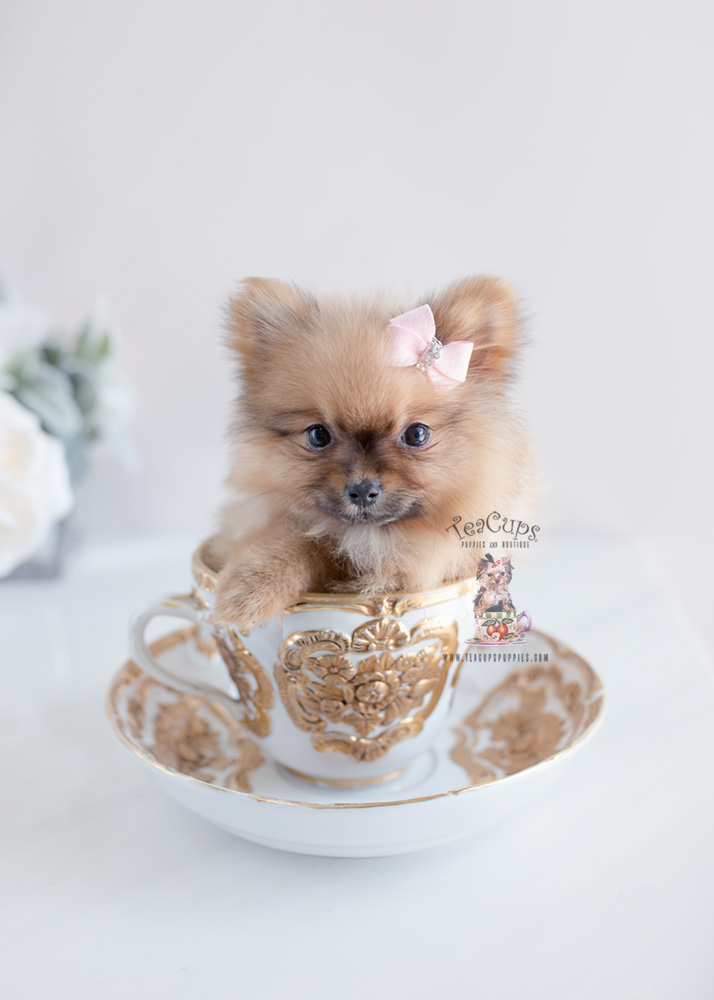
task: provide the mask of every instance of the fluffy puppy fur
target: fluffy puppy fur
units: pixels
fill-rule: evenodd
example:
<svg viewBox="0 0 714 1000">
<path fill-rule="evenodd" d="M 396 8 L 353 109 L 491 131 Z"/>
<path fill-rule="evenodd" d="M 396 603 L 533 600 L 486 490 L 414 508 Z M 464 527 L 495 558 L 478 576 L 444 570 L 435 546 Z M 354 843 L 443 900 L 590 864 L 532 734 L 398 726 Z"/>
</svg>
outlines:
<svg viewBox="0 0 714 1000">
<path fill-rule="evenodd" d="M 476 276 L 416 302 L 389 302 L 384 299 L 315 298 L 297 287 L 269 279 L 247 278 L 227 306 L 228 343 L 238 362 L 239 393 L 233 431 L 233 456 L 227 483 L 230 496 L 208 554 L 219 572 L 215 617 L 249 628 L 279 613 L 304 591 L 347 590 L 363 593 L 421 591 L 476 573 L 478 550 L 465 548 L 446 530 L 455 515 L 474 520 L 494 510 L 521 514 L 530 488 L 530 444 L 508 398 L 508 385 L 520 344 L 515 300 L 500 279 Z M 449 391 L 439 390 L 418 368 L 390 366 L 386 330 L 390 318 L 428 301 L 435 316 L 437 336 L 444 342 L 468 339 L 475 344 L 466 382 Z M 431 430 L 424 446 L 410 446 L 404 432 L 416 423 Z M 354 502 L 354 484 L 376 484 L 372 501 L 361 507 Z"/>
<path fill-rule="evenodd" d="M 512 576 L 512 566 L 510 557 L 503 558 L 496 565 L 491 557 L 487 556 L 478 560 L 477 577 L 479 588 L 474 601 L 474 607 L 475 615 L 480 617 L 489 612 L 500 611 L 515 614 L 515 607 L 509 593 L 509 587 Z"/>
</svg>

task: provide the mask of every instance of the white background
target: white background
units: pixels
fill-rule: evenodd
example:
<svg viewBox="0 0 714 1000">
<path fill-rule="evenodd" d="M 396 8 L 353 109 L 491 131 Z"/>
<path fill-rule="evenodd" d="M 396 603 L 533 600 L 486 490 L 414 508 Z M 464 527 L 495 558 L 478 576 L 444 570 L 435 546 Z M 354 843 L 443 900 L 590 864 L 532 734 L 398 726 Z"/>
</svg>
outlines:
<svg viewBox="0 0 714 1000">
<path fill-rule="evenodd" d="M 142 467 L 130 475 L 111 451 L 103 450 L 82 493 L 79 519 L 86 539 L 165 534 L 200 537 L 210 529 L 225 462 L 224 434 L 231 391 L 228 361 L 220 345 L 220 307 L 233 281 L 251 273 L 293 279 L 319 289 L 411 288 L 416 296 L 465 274 L 491 271 L 511 278 L 527 307 L 532 341 L 523 365 L 522 406 L 531 419 L 550 484 L 546 522 L 561 532 L 626 536 L 644 541 L 656 574 L 670 585 L 672 600 L 696 623 L 709 605 L 706 535 L 711 535 L 711 298 L 714 162 L 711 123 L 713 6 L 706 2 L 359 2 L 106 2 L 6 2 L 0 7 L 0 119 L 2 123 L 0 272 L 8 286 L 68 323 L 80 319 L 99 292 L 108 296 L 123 334 L 123 364 L 137 393 L 133 433 Z"/>
</svg>

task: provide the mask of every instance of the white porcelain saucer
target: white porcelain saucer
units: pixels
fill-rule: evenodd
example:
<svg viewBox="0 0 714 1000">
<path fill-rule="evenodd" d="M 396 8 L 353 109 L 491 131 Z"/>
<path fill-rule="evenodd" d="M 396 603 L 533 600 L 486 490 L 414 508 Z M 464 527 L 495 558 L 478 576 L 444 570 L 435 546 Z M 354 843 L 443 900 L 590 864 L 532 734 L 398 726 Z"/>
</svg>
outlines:
<svg viewBox="0 0 714 1000">
<path fill-rule="evenodd" d="M 356 790 L 312 785 L 294 777 L 265 758 L 251 737 L 221 705 L 198 696 L 181 694 L 151 679 L 131 660 L 121 668 L 111 684 L 106 701 L 109 719 L 119 739 L 138 757 L 164 791 L 191 810 L 236 835 L 277 849 L 315 855 L 355 857 L 378 856 L 414 852 L 464 837 L 495 822 L 537 795 L 596 730 L 605 710 L 601 680 L 581 657 L 545 634 L 533 631 L 517 652 L 490 648 L 466 649 L 448 727 L 441 734 L 433 748 L 393 782 Z M 221 668 L 206 657 L 208 652 L 192 626 L 164 637 L 152 646 L 154 653 L 178 670 L 201 664 L 201 669 L 221 676 Z"/>
</svg>

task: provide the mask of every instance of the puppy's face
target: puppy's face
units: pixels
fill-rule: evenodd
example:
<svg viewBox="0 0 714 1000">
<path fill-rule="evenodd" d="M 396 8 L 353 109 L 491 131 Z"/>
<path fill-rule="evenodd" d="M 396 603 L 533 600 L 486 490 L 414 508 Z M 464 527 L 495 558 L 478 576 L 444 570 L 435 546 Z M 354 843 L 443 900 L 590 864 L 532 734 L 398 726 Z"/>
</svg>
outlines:
<svg viewBox="0 0 714 1000">
<path fill-rule="evenodd" d="M 241 387 L 238 428 L 241 438 L 242 486 L 279 496 L 285 508 L 320 523 L 375 526 L 426 519 L 441 524 L 450 519 L 449 499 L 454 495 L 454 483 L 478 457 L 475 436 L 486 428 L 501 400 L 501 382 L 513 348 L 513 303 L 503 287 L 492 279 L 475 279 L 430 300 L 437 324 L 437 334 L 443 341 L 472 339 L 476 346 L 466 382 L 447 392 L 436 388 L 426 374 L 415 368 L 395 368 L 389 364 L 387 324 L 401 310 L 379 302 L 363 303 L 329 299 L 319 303 L 307 294 L 277 282 L 251 278 L 229 306 L 229 341 L 239 355 Z"/>
<path fill-rule="evenodd" d="M 478 579 L 480 586 L 487 590 L 496 591 L 502 591 L 507 589 L 512 577 L 512 569 L 510 557 L 506 557 L 497 564 L 486 560 L 480 560 L 478 567 Z"/>
<path fill-rule="evenodd" d="M 347 524 L 376 525 L 403 520 L 425 513 L 434 490 L 434 474 L 442 465 L 432 453 L 444 435 L 444 427 L 435 408 L 408 401 L 375 411 L 367 406 L 357 415 L 332 406 L 324 395 L 314 408 L 301 412 L 276 414 L 280 423 L 279 433 L 287 440 L 282 450 L 283 468 L 288 468 L 294 494 L 308 507 L 312 505 L 323 514 Z"/>
</svg>

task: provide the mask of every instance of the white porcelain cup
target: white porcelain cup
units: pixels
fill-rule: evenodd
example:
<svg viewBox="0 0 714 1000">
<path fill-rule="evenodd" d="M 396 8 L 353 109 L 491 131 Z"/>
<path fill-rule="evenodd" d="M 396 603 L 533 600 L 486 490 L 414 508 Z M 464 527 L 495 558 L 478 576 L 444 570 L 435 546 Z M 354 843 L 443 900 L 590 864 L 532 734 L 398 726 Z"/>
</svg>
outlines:
<svg viewBox="0 0 714 1000">
<path fill-rule="evenodd" d="M 217 574 L 204 560 L 205 543 L 193 556 L 194 592 L 159 600 L 134 617 L 129 632 L 130 655 L 149 675 L 172 688 L 212 699 L 227 707 L 258 742 L 266 755 L 303 780 L 354 788 L 395 778 L 429 748 L 446 721 L 466 642 L 472 628 L 473 578 L 448 584 L 428 593 L 402 593 L 369 597 L 344 593 L 306 593 L 279 616 L 246 634 L 235 625 L 213 623 L 212 610 Z M 176 616 L 200 626 L 200 638 L 222 660 L 233 683 L 231 693 L 206 679 L 199 670 L 190 678 L 176 674 L 153 655 L 145 640 L 146 625 L 156 616 Z"/>
</svg>

